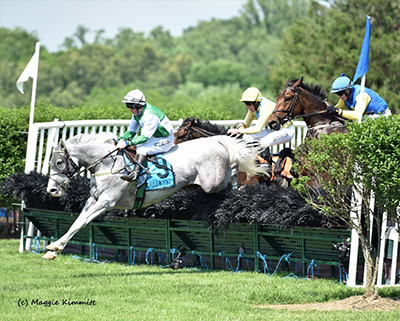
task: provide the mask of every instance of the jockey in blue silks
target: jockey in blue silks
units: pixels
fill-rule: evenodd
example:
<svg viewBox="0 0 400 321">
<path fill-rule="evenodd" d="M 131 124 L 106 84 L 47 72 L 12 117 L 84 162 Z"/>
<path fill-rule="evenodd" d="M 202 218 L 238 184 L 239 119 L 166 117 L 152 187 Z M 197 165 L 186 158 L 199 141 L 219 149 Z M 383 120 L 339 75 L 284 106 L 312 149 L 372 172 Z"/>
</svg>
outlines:
<svg viewBox="0 0 400 321">
<path fill-rule="evenodd" d="M 330 113 L 336 113 L 345 118 L 351 120 L 357 120 L 360 113 L 364 116 L 372 117 L 387 116 L 391 115 L 391 112 L 385 100 L 372 90 L 368 88 L 364 88 L 363 100 L 360 94 L 361 86 L 352 84 L 350 79 L 342 73 L 333 83 L 331 93 L 335 93 L 340 99 L 338 103 L 334 106 L 328 106 L 326 110 Z"/>
<path fill-rule="evenodd" d="M 131 123 L 127 131 L 117 139 L 117 148 L 122 149 L 128 146 L 137 145 L 138 163 L 130 175 L 122 176 L 120 179 L 134 183 L 139 175 L 142 166 L 145 162 L 146 156 L 169 151 L 174 145 L 174 129 L 172 124 L 166 115 L 161 110 L 146 102 L 145 96 L 142 91 L 135 89 L 126 94 L 123 101 L 132 113 Z"/>
</svg>

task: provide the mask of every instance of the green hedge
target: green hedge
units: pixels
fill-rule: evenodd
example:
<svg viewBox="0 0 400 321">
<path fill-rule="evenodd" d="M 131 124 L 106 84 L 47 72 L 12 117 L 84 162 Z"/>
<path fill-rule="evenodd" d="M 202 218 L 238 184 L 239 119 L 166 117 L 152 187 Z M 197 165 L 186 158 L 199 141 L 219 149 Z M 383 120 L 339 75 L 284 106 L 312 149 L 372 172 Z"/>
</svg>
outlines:
<svg viewBox="0 0 400 321">
<path fill-rule="evenodd" d="M 208 88 L 205 95 L 203 90 L 196 98 L 196 92 L 201 92 L 196 84 L 190 84 L 175 93 L 170 97 L 161 95 L 159 91 L 150 90 L 146 95 L 147 100 L 164 111 L 171 120 L 193 116 L 205 119 L 242 119 L 247 111 L 238 100 L 241 94 L 241 89 L 237 86 L 229 86 L 225 88 Z M 9 108 L 0 106 L 0 183 L 6 178 L 18 172 L 24 172 L 29 125 L 30 106 Z M 104 119 L 131 119 L 131 114 L 121 102 L 126 89 L 122 91 L 103 93 L 102 99 L 96 101 L 92 100 L 81 106 L 68 108 L 57 107 L 46 101 L 37 101 L 35 108 L 34 122 L 50 122 L 57 118 L 62 121 L 71 120 Z M 0 196 L 0 206 L 5 206 L 4 201 Z M 233 106 L 228 108 L 222 106 Z M 111 101 L 116 101 L 114 105 Z"/>
</svg>

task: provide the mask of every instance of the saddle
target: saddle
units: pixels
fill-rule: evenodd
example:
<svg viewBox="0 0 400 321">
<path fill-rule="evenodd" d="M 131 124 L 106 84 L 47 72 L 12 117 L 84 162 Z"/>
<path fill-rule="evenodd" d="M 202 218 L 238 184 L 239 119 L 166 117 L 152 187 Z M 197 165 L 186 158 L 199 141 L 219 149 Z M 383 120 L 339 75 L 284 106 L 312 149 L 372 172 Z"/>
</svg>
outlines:
<svg viewBox="0 0 400 321">
<path fill-rule="evenodd" d="M 137 161 L 137 156 L 136 145 L 132 146 L 129 146 L 124 149 L 125 150 L 125 154 L 129 161 L 135 164 Z"/>
<path fill-rule="evenodd" d="M 142 171 L 137 180 L 138 184 L 137 187 L 136 200 L 133 209 L 140 209 L 143 203 L 146 191 L 151 191 L 159 189 L 172 188 L 175 184 L 175 176 L 171 164 L 168 163 L 163 156 L 159 154 L 146 156 L 146 161 L 144 165 L 147 169 L 146 173 Z M 137 161 L 137 157 L 136 146 L 131 146 L 124 149 L 125 159 L 131 163 L 127 164 L 127 170 L 132 170 Z"/>
</svg>

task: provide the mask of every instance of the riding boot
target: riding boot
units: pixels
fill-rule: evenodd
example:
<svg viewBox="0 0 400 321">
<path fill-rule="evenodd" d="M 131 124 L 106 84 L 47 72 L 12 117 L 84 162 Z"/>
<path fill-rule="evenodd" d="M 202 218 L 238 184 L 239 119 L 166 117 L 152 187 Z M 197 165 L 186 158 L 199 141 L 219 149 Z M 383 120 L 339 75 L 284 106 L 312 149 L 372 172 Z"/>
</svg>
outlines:
<svg viewBox="0 0 400 321">
<path fill-rule="evenodd" d="M 260 155 L 264 160 L 268 162 L 271 156 L 270 150 L 269 146 L 265 148 L 260 154 Z"/>
<path fill-rule="evenodd" d="M 134 182 L 138 183 L 136 181 L 139 176 L 139 175 L 146 160 L 146 155 L 143 155 L 139 154 L 137 158 L 137 160 L 138 164 L 136 164 L 133 170 L 130 174 L 125 176 L 121 176 L 121 179 L 130 182 Z M 143 166 L 140 166 L 141 165 Z"/>
</svg>

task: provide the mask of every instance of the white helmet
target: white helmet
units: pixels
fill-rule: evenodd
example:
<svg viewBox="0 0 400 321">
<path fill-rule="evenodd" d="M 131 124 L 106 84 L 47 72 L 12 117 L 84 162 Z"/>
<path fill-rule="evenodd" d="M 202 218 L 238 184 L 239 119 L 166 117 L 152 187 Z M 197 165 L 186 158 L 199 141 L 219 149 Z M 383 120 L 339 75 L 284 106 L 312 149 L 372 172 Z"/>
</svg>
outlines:
<svg viewBox="0 0 400 321">
<path fill-rule="evenodd" d="M 124 98 L 123 103 L 129 103 L 137 105 L 145 105 L 146 103 L 145 94 L 144 96 L 143 92 L 137 89 L 136 89 L 127 93 Z"/>
</svg>

